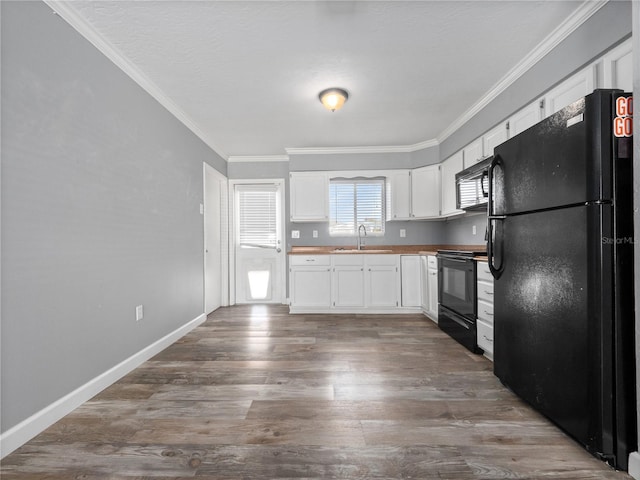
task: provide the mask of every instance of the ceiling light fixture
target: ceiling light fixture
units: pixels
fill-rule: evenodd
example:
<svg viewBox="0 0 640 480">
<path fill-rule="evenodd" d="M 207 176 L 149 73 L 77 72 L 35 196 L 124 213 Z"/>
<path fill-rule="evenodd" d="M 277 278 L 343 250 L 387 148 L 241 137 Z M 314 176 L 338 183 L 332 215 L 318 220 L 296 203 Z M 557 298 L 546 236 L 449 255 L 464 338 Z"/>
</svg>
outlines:
<svg viewBox="0 0 640 480">
<path fill-rule="evenodd" d="M 340 109 L 344 104 L 348 98 L 348 92 L 343 89 L 339 88 L 329 88 L 319 93 L 319 98 L 321 102 L 325 107 L 333 112 Z"/>
</svg>

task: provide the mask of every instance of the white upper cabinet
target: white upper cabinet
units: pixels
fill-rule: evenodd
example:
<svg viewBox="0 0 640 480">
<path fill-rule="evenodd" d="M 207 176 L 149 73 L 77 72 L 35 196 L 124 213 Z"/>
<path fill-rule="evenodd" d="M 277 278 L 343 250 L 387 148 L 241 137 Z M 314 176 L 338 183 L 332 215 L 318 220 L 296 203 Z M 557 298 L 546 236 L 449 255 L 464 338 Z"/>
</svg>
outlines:
<svg viewBox="0 0 640 480">
<path fill-rule="evenodd" d="M 463 170 L 463 151 L 461 150 L 441 163 L 441 216 L 449 216 L 464 213 L 463 211 L 456 209 L 456 191 L 455 176 L 459 171 Z"/>
<path fill-rule="evenodd" d="M 440 165 L 431 165 L 414 169 L 411 173 L 411 216 L 416 219 L 425 218 L 432 218 L 440 216 Z"/>
<path fill-rule="evenodd" d="M 595 65 L 591 65 L 572 76 L 554 88 L 545 95 L 545 115 L 549 116 L 558 111 L 571 104 L 577 100 L 593 92 L 595 86 L 596 70 Z"/>
<path fill-rule="evenodd" d="M 386 185 L 387 191 L 387 220 L 409 220 L 411 217 L 411 207 L 410 203 L 411 195 L 411 170 L 396 170 L 388 173 Z"/>
<path fill-rule="evenodd" d="M 311 222 L 328 221 L 329 205 L 328 199 L 329 191 L 329 182 L 328 175 L 323 172 L 292 172 L 290 175 L 290 220 L 293 222 Z"/>
<path fill-rule="evenodd" d="M 626 92 L 633 92 L 633 75 L 632 52 L 632 40 L 629 39 L 603 56 L 603 88 L 615 88 L 624 90 Z"/>
<path fill-rule="evenodd" d="M 464 168 L 467 168 L 476 163 L 483 158 L 483 142 L 482 138 L 478 138 L 473 142 L 466 146 L 463 150 L 463 160 Z"/>
<path fill-rule="evenodd" d="M 544 102 L 542 99 L 538 99 L 514 114 L 509 120 L 509 136 L 510 138 L 518 134 L 542 120 L 544 117 Z"/>
<path fill-rule="evenodd" d="M 485 155 L 493 155 L 494 148 L 502 143 L 507 140 L 508 136 L 507 124 L 505 122 L 498 125 L 483 135 L 482 139 L 483 143 L 483 151 Z"/>
</svg>

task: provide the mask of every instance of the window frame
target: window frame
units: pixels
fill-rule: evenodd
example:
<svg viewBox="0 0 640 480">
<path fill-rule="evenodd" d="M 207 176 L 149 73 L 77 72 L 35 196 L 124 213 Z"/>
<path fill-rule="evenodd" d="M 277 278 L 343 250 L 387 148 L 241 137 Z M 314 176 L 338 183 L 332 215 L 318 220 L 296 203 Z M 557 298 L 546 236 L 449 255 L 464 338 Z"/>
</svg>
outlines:
<svg viewBox="0 0 640 480">
<path fill-rule="evenodd" d="M 374 177 L 370 178 L 360 177 L 353 178 L 335 177 L 329 179 L 329 235 L 332 237 L 354 237 L 358 236 L 358 229 L 360 225 L 365 225 L 367 236 L 384 237 L 386 228 L 386 212 L 387 208 L 386 177 Z M 334 229 L 337 222 L 337 208 L 334 197 L 338 194 L 334 192 L 332 187 L 341 184 L 346 186 L 353 185 L 353 195 L 352 199 L 353 211 L 349 222 L 352 226 L 351 231 L 339 230 Z M 358 221 L 359 216 L 364 215 L 363 211 L 358 209 L 358 185 L 366 186 L 376 185 L 380 187 L 380 194 L 378 198 L 380 203 L 379 212 L 375 213 L 380 216 L 374 222 Z M 377 228 L 372 228 L 372 223 L 379 226 Z M 350 205 L 345 205 L 346 210 Z M 359 200 L 361 205 L 363 200 Z"/>
</svg>

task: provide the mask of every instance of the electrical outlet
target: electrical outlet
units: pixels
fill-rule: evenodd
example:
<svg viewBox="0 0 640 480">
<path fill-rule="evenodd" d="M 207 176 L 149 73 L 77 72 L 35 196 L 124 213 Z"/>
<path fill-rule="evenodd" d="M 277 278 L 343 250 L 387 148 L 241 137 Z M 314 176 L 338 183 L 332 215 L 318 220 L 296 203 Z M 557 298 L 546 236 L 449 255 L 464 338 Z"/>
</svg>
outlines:
<svg viewBox="0 0 640 480">
<path fill-rule="evenodd" d="M 313 238 L 318 238 L 318 230 L 313 230 L 312 234 Z"/>
<path fill-rule="evenodd" d="M 300 238 L 300 231 L 298 230 L 292 230 L 291 233 L 291 238 L 298 239 Z"/>
<path fill-rule="evenodd" d="M 477 231 L 477 229 L 476 225 L 473 225 L 472 228 L 472 234 L 475 235 L 476 235 Z"/>
<path fill-rule="evenodd" d="M 406 236 L 406 229 L 400 229 L 400 236 L 401 238 L 405 238 Z"/>
<path fill-rule="evenodd" d="M 136 321 L 139 321 L 143 319 L 143 314 L 144 316 L 143 309 L 143 305 L 138 305 L 135 310 Z"/>
</svg>

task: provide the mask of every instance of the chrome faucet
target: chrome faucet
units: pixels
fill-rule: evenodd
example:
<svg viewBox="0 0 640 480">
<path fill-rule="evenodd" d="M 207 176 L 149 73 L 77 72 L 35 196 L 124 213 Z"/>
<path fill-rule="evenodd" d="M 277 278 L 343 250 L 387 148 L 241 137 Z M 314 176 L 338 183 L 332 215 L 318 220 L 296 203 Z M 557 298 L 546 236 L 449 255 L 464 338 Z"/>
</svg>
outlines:
<svg viewBox="0 0 640 480">
<path fill-rule="evenodd" d="M 358 237 L 357 250 L 362 250 L 364 246 L 364 242 L 361 235 L 361 231 L 364 231 L 365 238 L 367 234 L 365 225 L 361 224 L 358 228 Z"/>
</svg>

